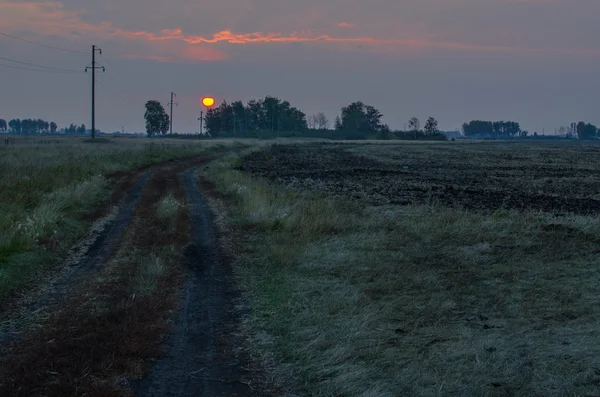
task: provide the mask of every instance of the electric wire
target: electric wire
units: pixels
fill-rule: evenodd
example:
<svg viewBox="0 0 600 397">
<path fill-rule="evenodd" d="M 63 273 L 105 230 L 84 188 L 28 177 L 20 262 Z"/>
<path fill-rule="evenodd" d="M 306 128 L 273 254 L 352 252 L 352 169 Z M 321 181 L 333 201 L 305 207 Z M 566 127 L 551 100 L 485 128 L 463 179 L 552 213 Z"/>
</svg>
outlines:
<svg viewBox="0 0 600 397">
<path fill-rule="evenodd" d="M 48 45 L 32 41 L 11 35 L 6 33 L 0 32 L 0 35 L 31 44 L 47 48 L 65 52 L 70 53 L 82 55 L 82 54 L 89 55 L 87 52 L 79 51 L 75 50 L 71 50 L 55 46 Z"/>
<path fill-rule="evenodd" d="M 31 71 L 40 72 L 52 73 L 67 74 L 79 74 L 79 72 L 65 71 L 53 70 L 37 69 L 22 67 L 20 66 L 8 65 L 0 63 L 0 67 L 2 67 L 14 69 Z"/>
<path fill-rule="evenodd" d="M 96 80 L 96 84 L 100 85 L 101 86 L 114 95 L 118 97 L 122 100 L 126 102 L 133 103 L 132 101 L 127 99 L 115 91 L 113 90 L 105 84 L 104 84 L 97 79 Z"/>
<path fill-rule="evenodd" d="M 116 67 L 113 63 L 102 54 L 100 55 L 107 63 L 107 64 L 111 66 L 111 70 L 113 70 L 117 72 L 122 78 L 124 83 L 134 90 L 139 91 L 145 91 L 140 88 L 140 87 L 133 83 L 122 73 L 120 69 Z"/>
<path fill-rule="evenodd" d="M 65 72 L 79 73 L 83 73 L 83 71 L 81 70 L 64 69 L 47 66 L 36 64 L 26 62 L 18 61 L 13 59 L 2 57 L 0 55 L 0 59 L 3 60 L 10 62 L 28 66 L 32 66 L 38 68 L 56 71 Z"/>
</svg>

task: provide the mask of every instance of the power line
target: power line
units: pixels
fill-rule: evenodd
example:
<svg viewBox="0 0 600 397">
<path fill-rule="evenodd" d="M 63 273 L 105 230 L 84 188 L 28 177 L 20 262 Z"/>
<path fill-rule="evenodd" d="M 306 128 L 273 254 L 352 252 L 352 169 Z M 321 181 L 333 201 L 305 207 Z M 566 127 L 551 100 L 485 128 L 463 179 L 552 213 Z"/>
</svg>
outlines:
<svg viewBox="0 0 600 397">
<path fill-rule="evenodd" d="M 8 65 L 2 64 L 0 62 L 0 66 L 3 67 L 21 70 L 52 73 L 69 74 L 75 74 L 74 72 L 68 71 L 51 70 L 39 69 L 28 68 L 19 66 Z"/>
<path fill-rule="evenodd" d="M 131 81 L 121 72 L 119 68 L 118 68 L 108 59 L 103 55 L 101 55 L 102 57 L 112 68 L 111 70 L 115 70 L 122 78 L 125 83 L 126 84 L 131 88 L 138 91 L 145 91 Z"/>
<path fill-rule="evenodd" d="M 1 32 L 0 31 L 0 35 L 8 37 L 17 40 L 43 47 L 60 51 L 77 54 L 82 54 L 89 55 L 85 52 L 81 51 L 71 50 L 59 47 L 44 44 L 17 37 L 12 35 Z"/>
<path fill-rule="evenodd" d="M 118 86 L 119 86 L 119 88 L 133 97 L 134 97 L 134 95 L 131 91 L 126 88 L 121 86 L 122 84 L 113 78 L 108 74 L 106 74 L 105 77 L 106 77 Z"/>
<path fill-rule="evenodd" d="M 14 60 L 9 58 L 1 57 L 0 58 L 0 59 L 11 62 L 24 65 L 45 69 L 56 71 L 67 72 L 79 73 L 83 73 L 83 71 L 82 71 L 67 69 L 58 68 L 46 66 L 30 63 Z"/>
<path fill-rule="evenodd" d="M 132 101 L 128 100 L 124 97 L 104 84 L 98 80 L 96 80 L 96 83 L 103 87 L 111 93 L 126 102 L 133 103 Z"/>
</svg>

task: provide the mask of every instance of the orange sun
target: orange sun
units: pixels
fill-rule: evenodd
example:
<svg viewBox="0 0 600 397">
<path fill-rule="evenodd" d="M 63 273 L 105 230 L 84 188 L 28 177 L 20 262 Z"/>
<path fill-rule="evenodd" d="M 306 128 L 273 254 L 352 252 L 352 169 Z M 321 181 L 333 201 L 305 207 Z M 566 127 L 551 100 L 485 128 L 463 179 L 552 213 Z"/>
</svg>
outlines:
<svg viewBox="0 0 600 397">
<path fill-rule="evenodd" d="M 215 105 L 215 99 L 211 97 L 206 97 L 202 99 L 202 103 L 205 107 L 209 108 Z"/>
</svg>

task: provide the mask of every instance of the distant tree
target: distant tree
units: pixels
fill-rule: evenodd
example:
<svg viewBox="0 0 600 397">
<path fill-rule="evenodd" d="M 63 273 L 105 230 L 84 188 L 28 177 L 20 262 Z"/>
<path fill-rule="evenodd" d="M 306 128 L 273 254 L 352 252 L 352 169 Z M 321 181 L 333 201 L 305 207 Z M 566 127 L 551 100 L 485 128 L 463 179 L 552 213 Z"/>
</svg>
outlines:
<svg viewBox="0 0 600 397">
<path fill-rule="evenodd" d="M 31 119 L 25 119 L 21 121 L 21 132 L 24 134 L 32 134 L 36 132 L 37 132 L 37 121 L 35 121 Z"/>
<path fill-rule="evenodd" d="M 334 124 L 334 128 L 336 131 L 340 131 L 342 128 L 341 118 L 338 116 L 336 116 Z"/>
<path fill-rule="evenodd" d="M 420 131 L 420 121 L 417 117 L 413 117 L 409 120 L 408 125 L 409 131 L 413 132 L 417 132 Z"/>
<path fill-rule="evenodd" d="M 58 126 L 57 125 L 55 122 L 51 122 L 50 125 L 50 131 L 52 134 L 56 134 Z"/>
<path fill-rule="evenodd" d="M 358 101 L 342 108 L 341 115 L 336 121 L 336 130 L 346 132 L 348 137 L 363 137 L 367 134 L 373 135 L 374 134 L 379 135 L 385 127 L 381 122 L 382 114 L 374 107 Z"/>
<path fill-rule="evenodd" d="M 598 128 L 594 125 L 589 123 L 579 122 L 577 125 L 577 134 L 579 138 L 583 140 L 587 139 L 591 139 L 595 138 L 598 134 Z"/>
<path fill-rule="evenodd" d="M 326 116 L 323 112 L 319 112 L 319 113 L 314 114 L 308 118 L 307 123 L 308 121 L 308 127 L 311 129 L 318 130 L 322 130 L 329 129 L 329 121 Z"/>
<path fill-rule="evenodd" d="M 377 132 L 381 133 L 386 127 L 380 122 L 383 116 L 381 112 L 374 107 L 369 105 L 365 105 L 366 118 L 366 122 L 368 131 L 372 133 Z"/>
<path fill-rule="evenodd" d="M 149 100 L 145 105 L 145 114 L 144 116 L 146 124 L 146 131 L 149 137 L 159 133 L 166 134 L 169 130 L 169 123 L 170 119 L 160 102 L 153 100 Z"/>
<path fill-rule="evenodd" d="M 329 129 L 329 121 L 325 114 L 322 112 L 320 112 L 316 114 L 316 125 L 317 129 L 322 130 Z"/>
<path fill-rule="evenodd" d="M 247 134 L 246 115 L 246 110 L 242 101 L 236 101 L 231 104 L 233 119 L 233 125 L 234 135 L 238 136 Z"/>
<path fill-rule="evenodd" d="M 0 131 L 5 132 L 7 132 L 6 131 L 8 127 L 6 120 L 2 119 L 0 119 Z"/>
<path fill-rule="evenodd" d="M 206 132 L 212 136 L 217 136 L 229 131 L 233 131 L 234 115 L 233 108 L 224 100 L 218 107 L 209 109 L 207 112 L 205 119 Z"/>
<path fill-rule="evenodd" d="M 22 132 L 22 123 L 20 119 L 11 119 L 8 124 L 10 129 L 10 132 L 16 134 L 21 134 Z"/>
<path fill-rule="evenodd" d="M 386 124 L 380 129 L 380 133 L 379 134 L 378 139 L 387 140 L 389 140 L 391 135 L 391 131 L 390 127 Z"/>
<path fill-rule="evenodd" d="M 82 134 L 82 135 L 86 133 L 86 128 L 84 124 L 83 124 L 77 128 L 76 133 L 81 134 Z"/>
<path fill-rule="evenodd" d="M 433 135 L 437 133 L 439 133 L 438 125 L 438 121 L 434 118 L 433 117 L 429 117 L 426 123 L 424 128 L 426 136 L 427 135 Z"/>
<path fill-rule="evenodd" d="M 497 122 L 496 124 L 490 121 L 474 120 L 470 122 L 463 124 L 462 128 L 465 136 L 489 135 L 493 135 L 497 134 L 497 136 L 502 135 L 503 131 L 503 126 L 502 122 Z"/>
<path fill-rule="evenodd" d="M 76 134 L 77 132 L 77 128 L 72 122 L 66 130 L 66 133 L 69 134 Z"/>
</svg>

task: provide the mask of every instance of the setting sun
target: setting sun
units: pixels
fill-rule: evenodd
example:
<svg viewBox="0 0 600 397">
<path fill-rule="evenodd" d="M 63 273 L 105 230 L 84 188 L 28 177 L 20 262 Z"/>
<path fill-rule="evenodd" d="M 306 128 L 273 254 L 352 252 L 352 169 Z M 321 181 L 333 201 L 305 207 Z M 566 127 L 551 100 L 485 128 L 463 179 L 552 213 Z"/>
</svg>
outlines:
<svg viewBox="0 0 600 397">
<path fill-rule="evenodd" d="M 215 99 L 211 97 L 206 97 L 202 99 L 202 103 L 205 107 L 209 108 L 215 105 Z"/>
</svg>

